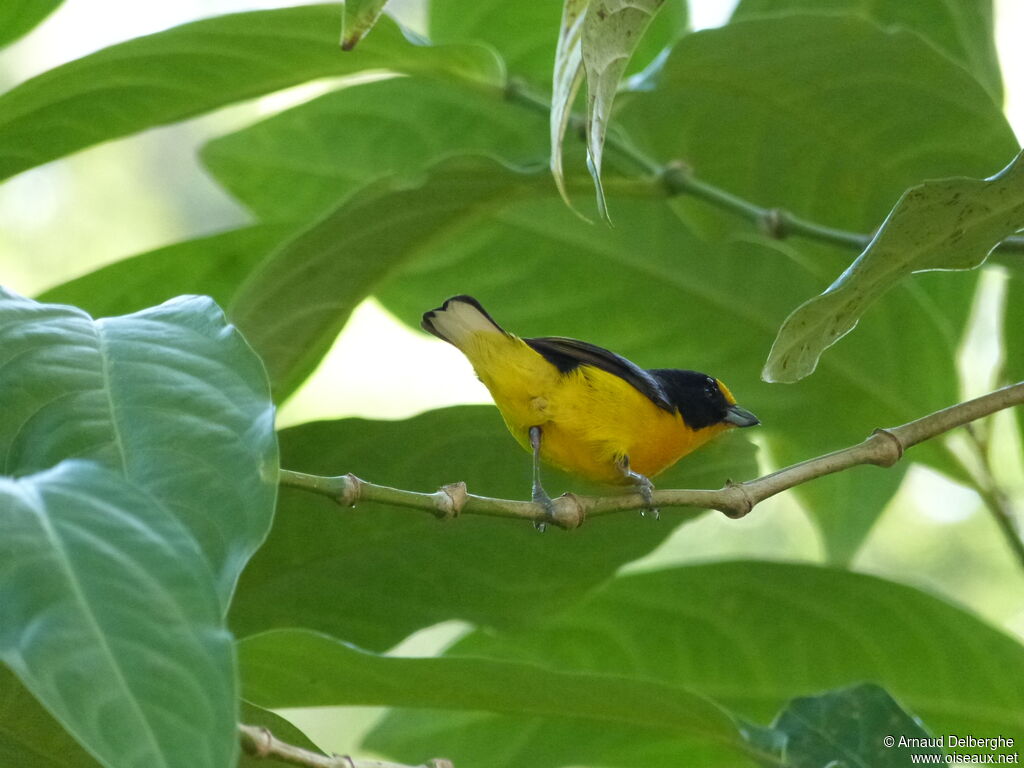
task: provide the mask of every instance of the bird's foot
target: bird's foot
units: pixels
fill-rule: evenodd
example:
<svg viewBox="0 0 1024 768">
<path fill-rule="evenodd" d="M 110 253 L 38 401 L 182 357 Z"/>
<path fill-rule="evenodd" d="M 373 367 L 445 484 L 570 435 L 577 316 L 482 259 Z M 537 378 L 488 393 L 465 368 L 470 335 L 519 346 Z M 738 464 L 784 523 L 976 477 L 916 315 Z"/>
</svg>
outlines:
<svg viewBox="0 0 1024 768">
<path fill-rule="evenodd" d="M 646 505 L 641 511 L 642 516 L 650 516 L 655 520 L 660 520 L 660 510 L 654 506 L 653 495 L 654 486 L 650 479 L 642 475 L 637 475 L 636 484 L 641 495 Z"/>
<path fill-rule="evenodd" d="M 538 531 L 543 533 L 546 529 L 549 523 L 553 523 L 555 519 L 555 507 L 554 502 L 540 485 L 533 487 L 532 498 L 533 503 L 541 505 L 544 509 L 546 514 L 546 519 L 542 520 L 535 520 L 533 524 Z"/>
<path fill-rule="evenodd" d="M 646 507 L 640 510 L 642 516 L 650 516 L 656 520 L 660 519 L 660 511 L 654 506 L 653 497 L 654 485 L 648 477 L 631 469 L 628 456 L 623 456 L 617 461 L 618 468 L 622 476 L 634 484 L 645 502 Z"/>
</svg>

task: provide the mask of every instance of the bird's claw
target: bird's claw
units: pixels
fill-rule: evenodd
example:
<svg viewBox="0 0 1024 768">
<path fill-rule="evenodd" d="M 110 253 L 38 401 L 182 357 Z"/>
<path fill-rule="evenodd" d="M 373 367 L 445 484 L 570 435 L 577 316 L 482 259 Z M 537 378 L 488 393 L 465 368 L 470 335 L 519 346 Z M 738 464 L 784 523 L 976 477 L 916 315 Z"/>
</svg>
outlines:
<svg viewBox="0 0 1024 768">
<path fill-rule="evenodd" d="M 641 479 L 637 481 L 638 490 L 645 503 L 646 507 L 641 510 L 641 515 L 645 517 L 649 515 L 655 520 L 660 520 L 660 510 L 654 506 L 653 495 L 654 486 L 650 479 L 641 475 Z"/>
<path fill-rule="evenodd" d="M 538 487 L 533 489 L 532 498 L 533 503 L 543 506 L 546 516 L 546 520 L 535 520 L 533 524 L 536 530 L 543 533 L 546 529 L 548 524 L 554 522 L 555 518 L 555 507 L 554 502 L 543 489 Z"/>
</svg>

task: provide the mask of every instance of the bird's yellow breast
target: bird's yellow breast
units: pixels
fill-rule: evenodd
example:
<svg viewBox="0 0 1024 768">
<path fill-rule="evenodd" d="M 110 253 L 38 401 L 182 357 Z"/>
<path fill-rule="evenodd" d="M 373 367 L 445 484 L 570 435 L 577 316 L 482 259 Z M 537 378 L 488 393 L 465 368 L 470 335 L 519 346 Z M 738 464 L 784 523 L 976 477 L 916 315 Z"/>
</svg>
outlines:
<svg viewBox="0 0 1024 768">
<path fill-rule="evenodd" d="M 687 426 L 678 412 L 669 412 L 659 407 L 624 379 L 592 366 L 582 365 L 564 374 L 516 336 L 482 332 L 467 339 L 462 348 L 482 382 L 487 386 L 510 431 L 525 449 L 530 450 L 529 429 L 535 425 L 542 428 L 541 458 L 551 465 L 601 483 L 626 483 L 617 463 L 628 456 L 631 469 L 651 478 L 726 428 L 721 424 L 694 431 Z"/>
</svg>

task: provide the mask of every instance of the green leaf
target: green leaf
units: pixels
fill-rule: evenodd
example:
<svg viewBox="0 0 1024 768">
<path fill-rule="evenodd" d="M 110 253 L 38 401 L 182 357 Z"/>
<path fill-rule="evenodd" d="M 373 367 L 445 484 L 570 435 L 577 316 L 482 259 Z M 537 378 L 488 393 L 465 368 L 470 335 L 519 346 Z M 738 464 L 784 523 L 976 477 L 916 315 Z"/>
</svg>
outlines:
<svg viewBox="0 0 1024 768">
<path fill-rule="evenodd" d="M 903 768 L 914 763 L 910 755 L 943 755 L 942 750 L 936 747 L 907 746 L 907 743 L 921 744 L 932 738 L 919 721 L 902 709 L 884 688 L 871 684 L 861 684 L 811 697 L 803 697 L 790 701 L 773 724 L 773 728 L 786 736 L 785 765 L 795 768 L 819 768 L 830 765 L 845 766 L 852 768 Z M 896 738 L 896 745 L 886 747 L 885 737 Z M 900 739 L 916 740 L 908 743 Z"/>
<path fill-rule="evenodd" d="M 6 666 L 0 663 L 0 764 L 20 768 L 97 768 L 98 764 L 72 737 L 22 684 Z"/>
<path fill-rule="evenodd" d="M 862 682 L 881 684 L 936 733 L 999 734 L 1019 740 L 1024 734 L 1024 646 L 970 614 L 909 587 L 846 571 L 780 563 L 736 562 L 699 565 L 616 578 L 575 606 L 535 627 L 523 627 L 500 634 L 476 632 L 455 645 L 446 655 L 540 664 L 561 672 L 619 676 L 683 688 L 707 696 L 745 720 L 766 723 L 789 699 Z M 549 719 L 526 726 L 514 717 L 399 711 L 384 721 L 366 745 L 398 760 L 413 756 L 426 743 L 441 744 L 456 765 L 533 766 L 558 765 L 556 737 L 565 734 Z M 647 751 L 648 743 L 632 733 L 598 734 L 598 744 L 617 758 L 603 764 L 670 766 L 691 764 L 688 753 Z M 728 765 L 720 755 L 705 757 L 710 765 Z"/>
<path fill-rule="evenodd" d="M 121 260 L 46 291 L 37 297 L 39 301 L 74 305 L 96 316 L 109 316 L 137 311 L 185 294 L 206 294 L 222 305 L 228 304 L 244 278 L 293 230 L 292 226 L 261 224 L 181 242 Z"/>
<path fill-rule="evenodd" d="M 231 624 L 240 636 L 275 627 L 300 626 L 326 632 L 376 650 L 387 649 L 417 629 L 453 618 L 506 628 L 518 626 L 573 604 L 579 596 L 612 576 L 619 567 L 646 554 L 668 537 L 677 523 L 694 518 L 695 512 L 665 509 L 658 522 L 630 513 L 599 518 L 572 532 L 552 531 L 541 535 L 527 524 L 470 515 L 443 524 L 421 511 L 371 504 L 348 510 L 310 493 L 283 489 L 272 534 L 244 572 L 231 610 Z M 280 433 L 284 467 L 331 476 L 351 472 L 369 481 L 415 490 L 431 491 L 448 482 L 465 481 L 472 493 L 508 498 L 530 498 L 530 457 L 510 437 L 495 407 L 471 406 L 433 411 L 399 422 L 352 419 L 303 425 Z M 657 479 L 661 487 L 720 487 L 728 477 L 741 479 L 757 473 L 753 451 L 738 433 L 716 440 Z M 547 470 L 543 478 L 550 493 L 590 490 Z M 324 596 L 329 594 L 330 610 L 324 610 Z"/>
<path fill-rule="evenodd" d="M 633 52 L 654 16 L 663 4 L 665 0 L 591 0 L 582 22 L 581 43 L 582 64 L 586 74 L 588 94 L 587 103 L 587 164 L 595 185 L 599 213 L 604 220 L 609 218 L 601 177 L 603 149 L 614 100 L 622 76 Z M 552 155 L 561 151 L 560 143 L 552 146 Z M 552 113 L 552 130 L 555 128 L 555 109 Z"/>
<path fill-rule="evenodd" d="M 6 0 L 0 7 L 0 47 L 6 46 L 24 35 L 40 23 L 61 5 L 64 0 Z"/>
<path fill-rule="evenodd" d="M 441 83 L 422 77 L 405 77 L 380 81 L 335 91 L 207 144 L 202 151 L 203 163 L 229 191 L 263 220 L 311 222 L 338 204 L 339 199 L 386 175 L 410 183 L 421 178 L 425 167 L 449 155 L 460 153 L 487 154 L 518 165 L 542 164 L 546 159 L 547 147 L 543 133 L 544 117 L 511 104 L 500 89 L 483 89 L 459 82 Z"/>
<path fill-rule="evenodd" d="M 68 306 L 38 303 L 4 292 L 0 300 L 0 452 L 6 473 L 23 475 L 49 468 L 67 458 L 85 458 L 100 462 L 150 493 L 179 519 L 196 538 L 216 578 L 222 605 L 225 609 L 239 573 L 269 529 L 276 496 L 277 453 L 272 410 L 262 364 L 214 303 L 205 297 L 183 298 L 136 314 L 93 321 L 84 311 Z"/>
<path fill-rule="evenodd" d="M 0 657 L 71 733 L 105 766 L 221 767 L 232 764 L 237 751 L 235 728 L 237 703 L 232 638 L 223 627 L 214 577 L 192 534 L 167 507 L 116 473 L 89 462 L 73 461 L 18 480 L 0 479 L 0 602 L 6 609 L 0 632 Z"/>
<path fill-rule="evenodd" d="M 477 46 L 432 47 L 410 43 L 395 23 L 382 18 L 373 37 L 347 56 L 338 50 L 336 31 L 340 5 L 321 5 L 242 13 L 197 21 L 156 34 L 124 42 L 49 71 L 0 96 L 0 179 L 94 144 L 201 114 L 225 105 L 321 77 L 382 69 L 497 85 L 503 80 L 501 65 L 490 51 Z"/>
<path fill-rule="evenodd" d="M 799 11 L 815 13 L 830 12 L 846 12 L 863 16 L 884 27 L 910 30 L 922 36 L 967 69 L 987 88 L 996 104 L 1002 103 L 1002 81 L 994 36 L 994 14 L 991 0 L 885 0 L 881 3 L 877 0 L 742 0 L 731 18 L 736 21 L 772 14 L 787 14 Z"/>
<path fill-rule="evenodd" d="M 972 76 L 918 36 L 904 31 L 885 32 L 868 21 L 849 16 L 790 15 L 739 22 L 685 36 L 674 48 L 652 92 L 635 93 L 616 117 L 644 152 L 660 160 L 680 159 L 695 169 L 698 176 L 741 197 L 767 207 L 781 207 L 821 224 L 867 233 L 876 229 L 904 190 L 927 179 L 961 176 L 986 177 L 1020 149 L 1001 109 Z M 686 213 L 707 209 L 704 203 L 682 201 Z"/>
<path fill-rule="evenodd" d="M 979 266 L 998 243 L 1024 226 L 1024 153 L 1019 154 L 1005 169 L 988 179 L 959 178 L 925 182 L 906 191 L 863 253 L 820 295 L 805 302 L 788 317 L 780 329 L 762 373 L 766 381 L 793 382 L 813 373 L 824 350 L 851 331 L 872 302 L 911 273 L 928 270 L 965 270 Z"/>
<path fill-rule="evenodd" d="M 345 0 L 342 21 L 341 45 L 343 50 L 351 51 L 376 23 L 380 16 L 388 0 Z"/>
<path fill-rule="evenodd" d="M 285 630 L 249 637 L 238 646 L 246 697 L 269 707 L 351 705 L 404 706 L 501 713 L 522 718 L 543 718 L 582 726 L 629 730 L 639 740 L 669 736 L 712 742 L 743 765 L 747 749 L 732 718 L 714 703 L 680 688 L 625 677 L 569 673 L 539 665 L 471 658 L 391 658 L 367 653 L 332 638 L 302 630 Z"/>
<path fill-rule="evenodd" d="M 457 158 L 432 170 L 421 184 L 411 185 L 408 181 L 384 179 L 344 200 L 320 220 L 276 251 L 245 283 L 230 308 L 231 316 L 266 363 L 277 401 L 286 397 L 310 374 L 335 339 L 354 307 L 375 289 L 377 283 L 417 251 L 440 239 L 447 241 L 468 224 L 512 198 L 543 188 L 545 180 L 537 174 L 525 174 L 480 158 Z"/>
</svg>

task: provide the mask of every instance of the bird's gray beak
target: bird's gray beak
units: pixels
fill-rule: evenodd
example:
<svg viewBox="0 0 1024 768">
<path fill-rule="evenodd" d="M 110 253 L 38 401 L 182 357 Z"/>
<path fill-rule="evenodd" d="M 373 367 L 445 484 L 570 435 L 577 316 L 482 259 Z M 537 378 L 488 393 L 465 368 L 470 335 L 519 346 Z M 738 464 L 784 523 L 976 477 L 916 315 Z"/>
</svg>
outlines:
<svg viewBox="0 0 1024 768">
<path fill-rule="evenodd" d="M 739 427 L 750 427 L 760 424 L 759 420 L 752 412 L 737 405 L 733 404 L 727 408 L 723 421 Z"/>
</svg>

